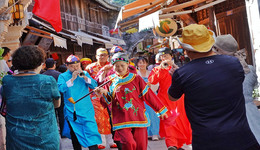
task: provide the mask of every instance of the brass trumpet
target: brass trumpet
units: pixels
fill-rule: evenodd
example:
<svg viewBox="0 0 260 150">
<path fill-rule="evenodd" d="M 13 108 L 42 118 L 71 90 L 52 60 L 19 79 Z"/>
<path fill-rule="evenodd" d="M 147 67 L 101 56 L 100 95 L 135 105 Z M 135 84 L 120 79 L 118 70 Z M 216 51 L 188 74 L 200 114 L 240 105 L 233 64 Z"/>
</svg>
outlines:
<svg viewBox="0 0 260 150">
<path fill-rule="evenodd" d="M 163 69 L 167 68 L 174 63 L 172 59 L 172 64 L 170 64 L 166 61 L 161 62 L 160 67 L 161 65 L 162 70 Z"/>
<path fill-rule="evenodd" d="M 170 65 L 166 62 L 162 62 L 161 65 L 162 68 L 164 69 L 168 67 Z"/>
<path fill-rule="evenodd" d="M 79 75 L 79 77 L 83 78 L 85 76 L 84 72 L 80 72 Z"/>
</svg>

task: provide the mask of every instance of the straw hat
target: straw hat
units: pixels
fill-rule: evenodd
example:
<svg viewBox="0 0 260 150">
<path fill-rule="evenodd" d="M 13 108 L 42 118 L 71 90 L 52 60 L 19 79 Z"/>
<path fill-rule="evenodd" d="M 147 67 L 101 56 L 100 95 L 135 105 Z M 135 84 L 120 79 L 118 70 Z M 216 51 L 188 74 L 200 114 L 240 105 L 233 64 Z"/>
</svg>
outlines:
<svg viewBox="0 0 260 150">
<path fill-rule="evenodd" d="M 215 42 L 215 35 L 213 31 L 207 29 L 204 25 L 192 24 L 185 27 L 184 28 L 182 33 L 182 37 L 177 37 L 177 39 L 180 44 L 183 48 L 184 49 L 191 51 L 199 52 L 202 53 L 210 51 Z"/>
</svg>

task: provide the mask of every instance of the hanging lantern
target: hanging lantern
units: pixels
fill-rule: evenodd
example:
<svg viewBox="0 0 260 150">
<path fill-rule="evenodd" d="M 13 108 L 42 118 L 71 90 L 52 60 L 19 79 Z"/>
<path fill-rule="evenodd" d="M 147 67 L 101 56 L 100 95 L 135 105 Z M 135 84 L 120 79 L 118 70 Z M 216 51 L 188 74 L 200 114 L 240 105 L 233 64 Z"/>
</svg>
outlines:
<svg viewBox="0 0 260 150">
<path fill-rule="evenodd" d="M 13 19 L 20 20 L 18 19 L 23 19 L 24 17 L 24 9 L 22 4 L 15 4 L 14 8 L 13 6 L 11 11 L 13 14 Z"/>
</svg>

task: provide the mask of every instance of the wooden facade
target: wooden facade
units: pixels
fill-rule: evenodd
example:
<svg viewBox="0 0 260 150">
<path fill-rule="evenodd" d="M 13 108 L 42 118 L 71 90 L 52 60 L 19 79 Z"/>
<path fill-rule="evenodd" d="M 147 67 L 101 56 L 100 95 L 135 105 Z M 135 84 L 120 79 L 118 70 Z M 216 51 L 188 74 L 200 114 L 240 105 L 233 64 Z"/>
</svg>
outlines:
<svg viewBox="0 0 260 150">
<path fill-rule="evenodd" d="M 63 27 L 65 29 L 76 31 L 80 30 L 84 30 L 93 32 L 106 35 L 109 35 L 109 23 L 108 18 L 109 12 L 110 10 L 100 5 L 99 3 L 92 0 L 61 0 L 61 15 Z"/>
<path fill-rule="evenodd" d="M 244 0 L 228 0 L 226 1 L 221 3 L 214 6 L 213 9 L 214 9 L 217 21 L 217 35 L 227 34 L 231 34 L 237 41 L 239 45 L 240 50 L 241 49 L 245 48 L 247 53 L 247 60 L 246 58 L 247 63 L 252 64 L 253 64 L 252 51 L 251 45 L 249 28 L 248 24 L 247 17 L 245 2 Z M 196 17 L 198 18 L 196 18 L 199 24 L 202 24 L 209 25 L 209 9 L 204 9 L 204 10 L 197 12 Z"/>
<path fill-rule="evenodd" d="M 117 16 L 120 8 L 107 3 L 107 2 L 103 1 L 101 5 L 100 1 L 92 0 L 60 0 L 60 4 L 62 24 L 63 29 L 62 32 L 69 31 L 75 31 L 79 32 L 79 31 L 88 33 L 89 32 L 101 34 L 109 37 L 110 35 L 109 31 L 114 25 L 116 20 L 115 19 Z M 64 63 L 66 58 L 71 54 L 78 55 L 80 58 L 85 57 L 92 58 L 90 59 L 95 60 L 95 53 L 97 49 L 101 47 L 105 47 L 104 43 L 94 40 L 93 45 L 83 43 L 82 46 L 78 45 L 77 41 L 67 38 L 67 49 L 58 47 L 55 47 L 53 43 L 51 44 L 49 48 L 46 52 L 48 57 L 51 57 L 51 53 L 57 53 L 59 57 L 58 65 Z M 29 13 L 33 10 L 34 1 L 28 9 Z"/>
</svg>

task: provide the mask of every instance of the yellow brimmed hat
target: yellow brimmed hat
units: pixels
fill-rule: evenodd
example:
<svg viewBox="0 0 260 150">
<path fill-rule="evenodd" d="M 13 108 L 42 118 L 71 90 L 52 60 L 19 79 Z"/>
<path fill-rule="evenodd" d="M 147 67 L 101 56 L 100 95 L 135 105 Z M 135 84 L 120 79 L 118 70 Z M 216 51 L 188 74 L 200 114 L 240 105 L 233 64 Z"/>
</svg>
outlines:
<svg viewBox="0 0 260 150">
<path fill-rule="evenodd" d="M 180 44 L 183 48 L 183 49 L 191 51 L 198 52 L 202 53 L 210 51 L 215 42 L 215 35 L 213 31 L 207 29 L 204 25 L 192 24 L 185 27 L 184 28 L 181 37 L 177 37 L 177 39 Z"/>
<path fill-rule="evenodd" d="M 80 61 L 82 65 L 85 64 L 91 64 L 92 62 L 93 61 L 89 58 L 82 58 Z"/>
</svg>

